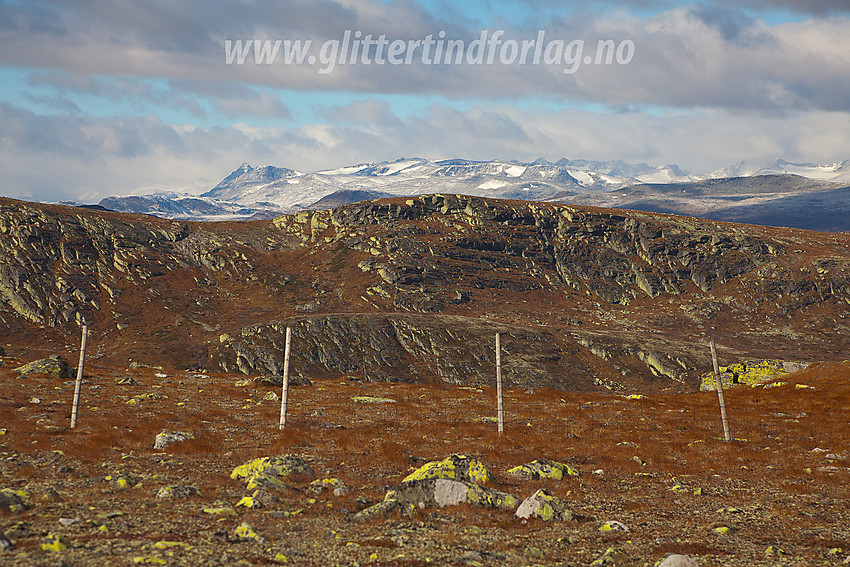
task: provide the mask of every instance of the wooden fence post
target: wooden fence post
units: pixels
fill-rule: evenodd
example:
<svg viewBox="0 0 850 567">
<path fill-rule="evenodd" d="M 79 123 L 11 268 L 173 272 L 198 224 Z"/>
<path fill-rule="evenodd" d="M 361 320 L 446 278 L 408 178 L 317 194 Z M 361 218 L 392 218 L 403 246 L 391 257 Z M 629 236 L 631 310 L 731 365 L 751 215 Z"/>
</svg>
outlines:
<svg viewBox="0 0 850 567">
<path fill-rule="evenodd" d="M 497 332 L 495 336 L 496 358 L 496 370 L 497 392 L 497 413 L 498 433 L 500 436 L 503 432 L 504 423 L 503 402 L 502 386 L 501 363 L 500 333 Z"/>
<path fill-rule="evenodd" d="M 83 376 L 85 355 L 86 353 L 88 328 L 87 325 L 83 325 L 79 363 L 78 365 L 72 409 L 71 420 L 71 428 L 75 428 L 77 421 L 81 384 Z"/>
<path fill-rule="evenodd" d="M 286 331 L 284 367 L 281 402 L 281 407 L 279 428 L 282 429 L 285 427 L 286 421 L 287 406 L 289 381 L 288 377 L 289 371 L 291 336 L 291 327 L 287 326 Z"/>
<path fill-rule="evenodd" d="M 721 413 L 722 423 L 724 431 L 724 438 L 727 442 L 731 440 L 724 398 L 722 382 L 717 359 L 715 342 L 713 338 L 711 338 L 710 345 L 713 367 Z"/>
</svg>

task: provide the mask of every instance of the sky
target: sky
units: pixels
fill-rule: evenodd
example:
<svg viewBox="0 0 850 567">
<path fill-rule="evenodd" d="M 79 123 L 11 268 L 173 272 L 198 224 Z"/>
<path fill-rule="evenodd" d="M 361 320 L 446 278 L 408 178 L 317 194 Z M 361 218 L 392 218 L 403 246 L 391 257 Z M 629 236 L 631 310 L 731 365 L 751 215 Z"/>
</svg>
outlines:
<svg viewBox="0 0 850 567">
<path fill-rule="evenodd" d="M 242 163 L 286 167 L 306 172 L 405 157 L 557 161 L 561 158 L 673 164 L 701 175 L 742 161 L 774 158 L 828 164 L 850 159 L 850 0 L 709 0 L 699 3 L 653 0 L 556 1 L 552 0 L 249 0 L 213 3 L 200 0 L 0 0 L 0 195 L 31 200 L 97 203 L 102 197 L 168 191 L 197 193 L 210 188 Z M 275 60 L 268 57 L 277 42 Z"/>
</svg>

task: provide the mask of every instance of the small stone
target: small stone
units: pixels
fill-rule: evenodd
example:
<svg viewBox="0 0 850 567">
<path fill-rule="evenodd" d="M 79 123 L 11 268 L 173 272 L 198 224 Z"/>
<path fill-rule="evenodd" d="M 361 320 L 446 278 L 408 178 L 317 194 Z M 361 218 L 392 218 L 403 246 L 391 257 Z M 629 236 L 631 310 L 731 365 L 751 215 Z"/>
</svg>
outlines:
<svg viewBox="0 0 850 567">
<path fill-rule="evenodd" d="M 156 495 L 156 500 L 186 499 L 195 496 L 203 495 L 197 487 L 189 485 L 170 485 L 161 488 Z"/>
<path fill-rule="evenodd" d="M 628 556 L 623 550 L 616 548 L 609 548 L 598 558 L 591 563 L 591 567 L 610 565 L 614 565 L 618 563 L 624 563 L 628 560 Z"/>
<path fill-rule="evenodd" d="M 386 398 L 367 396 L 355 396 L 351 398 L 355 403 L 368 404 L 378 404 L 395 403 L 397 400 Z"/>
<path fill-rule="evenodd" d="M 50 534 L 47 537 L 45 542 L 41 544 L 41 549 L 45 551 L 61 552 L 67 549 L 70 545 L 69 541 L 65 536 Z"/>
<path fill-rule="evenodd" d="M 262 399 L 265 401 L 271 401 L 275 402 L 279 401 L 279 397 L 275 392 L 271 391 L 270 390 Z"/>
<path fill-rule="evenodd" d="M 0 551 L 9 551 L 14 550 L 15 547 L 12 541 L 0 530 Z"/>
<path fill-rule="evenodd" d="M 334 496 L 343 496 L 350 493 L 350 489 L 340 480 L 336 478 L 326 478 L 324 479 L 318 479 L 311 482 L 309 486 L 309 490 L 314 493 L 318 494 L 327 490 L 333 491 Z"/>
<path fill-rule="evenodd" d="M 239 539 L 248 540 L 254 540 L 263 545 L 267 544 L 267 540 L 256 532 L 255 529 L 249 524 L 244 522 L 235 529 L 235 534 Z"/>
<path fill-rule="evenodd" d="M 223 515 L 230 516 L 238 514 L 233 508 L 229 507 L 216 507 L 214 508 L 204 508 L 203 511 L 204 513 L 214 515 Z"/>
<path fill-rule="evenodd" d="M 628 532 L 629 528 L 624 524 L 618 521 L 610 520 L 603 523 L 598 527 L 598 531 L 603 532 Z"/>
<path fill-rule="evenodd" d="M 175 443 L 182 442 L 192 439 L 194 437 L 192 433 L 188 432 L 181 432 L 163 431 L 155 436 L 154 450 L 161 450 Z"/>
<path fill-rule="evenodd" d="M 172 541 L 164 541 L 159 541 L 153 544 L 153 547 L 157 549 L 171 549 L 178 548 L 182 549 L 186 551 L 191 551 L 195 547 L 191 545 L 184 542 Z"/>
<path fill-rule="evenodd" d="M 58 521 L 61 525 L 66 527 L 72 525 L 81 521 L 81 518 L 77 517 L 73 518 L 60 518 Z"/>
</svg>

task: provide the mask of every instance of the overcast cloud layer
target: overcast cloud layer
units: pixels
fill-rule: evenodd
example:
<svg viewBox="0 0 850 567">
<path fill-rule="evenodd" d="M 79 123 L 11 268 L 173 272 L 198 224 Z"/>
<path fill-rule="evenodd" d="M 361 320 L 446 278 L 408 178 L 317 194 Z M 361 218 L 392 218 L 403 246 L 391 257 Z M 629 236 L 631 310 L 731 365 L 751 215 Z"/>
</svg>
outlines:
<svg viewBox="0 0 850 567">
<path fill-rule="evenodd" d="M 564 2 L 478 2 L 464 3 L 362 0 L 294 0 L 270 3 L 236 2 L 214 9 L 199 0 L 148 2 L 0 2 L 0 194 L 31 199 L 96 201 L 105 195 L 208 188 L 244 161 L 290 167 L 305 171 L 407 156 L 488 159 L 618 159 L 655 165 L 674 163 L 700 174 L 743 160 L 772 157 L 826 163 L 850 159 L 850 14 L 845 1 L 722 0 L 694 5 L 671 2 L 606 2 L 603 10 L 563 9 Z M 391 40 L 421 40 L 429 35 L 469 43 L 502 29 L 501 42 L 531 40 L 543 29 L 547 42 L 584 40 L 584 50 L 573 73 L 563 73 L 568 64 L 500 64 L 498 50 L 492 64 L 426 65 L 417 51 L 409 65 L 338 63 L 325 75 L 318 47 L 328 40 L 341 40 L 346 30 Z M 225 64 L 225 40 L 312 40 L 315 64 Z M 599 40 L 612 40 L 614 46 L 635 46 L 627 63 L 584 64 L 585 54 L 592 60 Z"/>
</svg>

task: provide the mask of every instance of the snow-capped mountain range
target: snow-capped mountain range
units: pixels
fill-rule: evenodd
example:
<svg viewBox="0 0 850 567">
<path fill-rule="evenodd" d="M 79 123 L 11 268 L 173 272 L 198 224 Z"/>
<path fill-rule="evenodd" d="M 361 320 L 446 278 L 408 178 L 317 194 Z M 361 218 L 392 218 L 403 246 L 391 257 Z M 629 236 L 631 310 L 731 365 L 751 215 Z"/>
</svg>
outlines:
<svg viewBox="0 0 850 567">
<path fill-rule="evenodd" d="M 402 158 L 394 161 L 358 164 L 342 168 L 305 173 L 283 167 L 241 165 L 214 187 L 200 195 L 157 194 L 103 199 L 98 205 L 113 210 L 151 214 L 169 218 L 196 220 L 221 220 L 271 217 L 283 213 L 314 208 L 324 208 L 358 200 L 392 196 L 408 196 L 432 193 L 454 193 L 496 198 L 547 201 L 631 208 L 630 188 L 640 187 L 640 196 L 645 201 L 648 187 L 660 185 L 681 185 L 685 194 L 695 184 L 703 188 L 699 195 L 709 199 L 718 196 L 704 190 L 709 184 L 715 193 L 720 185 L 712 180 L 764 176 L 777 180 L 775 193 L 785 197 L 791 192 L 838 189 L 842 184 L 850 185 L 850 160 L 828 165 L 789 162 L 779 159 L 743 162 L 703 176 L 687 172 L 676 165 L 650 166 L 644 163 L 632 164 L 620 161 L 559 160 L 553 164 L 541 158 L 531 163 L 454 159 L 434 161 L 420 158 Z M 814 184 L 788 183 L 788 177 L 812 180 Z M 759 198 L 772 193 L 760 183 Z M 673 205 L 659 209 L 680 212 Z M 673 198 L 667 190 L 665 200 Z"/>
</svg>

